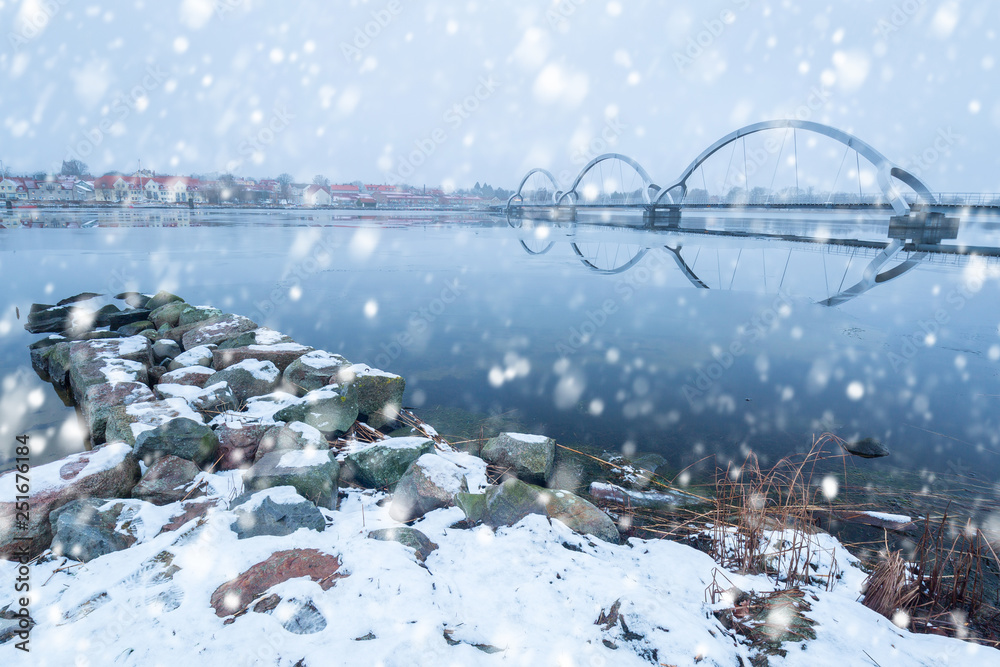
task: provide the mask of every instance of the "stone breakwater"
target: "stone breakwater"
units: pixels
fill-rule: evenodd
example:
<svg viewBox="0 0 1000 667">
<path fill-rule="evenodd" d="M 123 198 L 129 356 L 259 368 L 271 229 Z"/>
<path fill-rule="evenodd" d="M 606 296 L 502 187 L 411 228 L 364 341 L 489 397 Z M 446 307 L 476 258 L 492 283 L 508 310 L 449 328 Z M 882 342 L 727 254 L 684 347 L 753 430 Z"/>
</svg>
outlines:
<svg viewBox="0 0 1000 667">
<path fill-rule="evenodd" d="M 239 315 L 188 303 L 174 294 L 122 293 L 112 298 L 87 292 L 52 305 L 34 304 L 25 329 L 50 335 L 29 345 L 32 365 L 80 413 L 89 433 L 89 449 L 32 469 L 30 527 L 15 529 L 12 472 L 0 476 L 0 558 L 13 558 L 17 537 L 29 533 L 31 556 L 48 552 L 84 562 L 204 521 L 210 512 L 228 512 L 231 530 L 241 539 L 264 535 L 285 536 L 303 528 L 322 532 L 335 519 L 341 487 L 376 489 L 387 493 L 391 517 L 401 523 L 411 522 L 436 509 L 456 506 L 464 510 L 466 527 L 512 525 L 532 513 L 559 520 L 574 531 L 617 544 L 618 527 L 604 511 L 569 491 L 554 489 L 556 444 L 550 437 L 505 432 L 487 442 L 478 456 L 454 450 L 434 429 L 402 410 L 404 378 L 300 343 Z M 220 617 L 240 612 L 247 590 L 264 590 L 283 574 L 268 566 L 244 574 L 211 599 Z M 328 554 L 302 552 L 282 555 L 332 586 L 339 562 Z M 373 539 L 398 541 L 415 549 L 421 560 L 437 547 L 417 530 L 403 527 L 372 532 Z"/>
</svg>

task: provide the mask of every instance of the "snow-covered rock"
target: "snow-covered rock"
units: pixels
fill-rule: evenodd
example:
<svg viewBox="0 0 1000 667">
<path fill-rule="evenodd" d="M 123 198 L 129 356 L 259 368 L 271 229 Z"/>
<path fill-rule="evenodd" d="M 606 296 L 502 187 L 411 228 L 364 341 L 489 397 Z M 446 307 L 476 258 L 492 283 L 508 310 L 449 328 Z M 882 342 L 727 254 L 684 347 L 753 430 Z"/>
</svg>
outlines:
<svg viewBox="0 0 1000 667">
<path fill-rule="evenodd" d="M 302 355 L 290 364 L 283 373 L 283 384 L 288 386 L 288 391 L 302 395 L 326 385 L 343 369 L 351 367 L 351 363 L 341 355 L 331 353 L 321 350 L 317 350 Z"/>
<path fill-rule="evenodd" d="M 499 467 L 509 469 L 512 474 L 523 481 L 538 484 L 544 484 L 552 477 L 555 455 L 555 441 L 545 436 L 507 432 L 490 439 L 484 446 L 481 453 L 483 459 Z"/>
<path fill-rule="evenodd" d="M 227 383 L 239 405 L 251 397 L 264 395 L 273 391 L 277 386 L 281 375 L 277 367 L 271 361 L 261 361 L 254 359 L 246 359 L 217 372 L 207 380 L 207 386 L 222 382 Z"/>
<path fill-rule="evenodd" d="M 402 406 L 402 401 L 405 388 L 405 381 L 401 376 L 376 369 L 364 364 L 354 364 L 339 371 L 334 381 L 353 384 L 357 388 L 359 413 L 372 428 L 380 428 L 394 422 Z"/>
<path fill-rule="evenodd" d="M 299 421 L 314 427 L 324 434 L 342 434 L 352 427 L 358 416 L 358 407 L 357 392 L 353 385 L 344 385 L 330 384 L 309 392 L 295 403 L 274 414 L 274 419 L 288 422 Z"/>
<path fill-rule="evenodd" d="M 337 494 L 340 464 L 329 450 L 293 450 L 289 451 L 273 451 L 263 456 L 241 474 L 247 490 L 260 490 L 280 486 L 292 486 L 299 494 L 318 506 L 333 509 L 337 507 Z"/>
<path fill-rule="evenodd" d="M 368 488 L 394 488 L 410 465 L 422 456 L 434 452 L 434 444 L 432 440 L 421 437 L 398 437 L 380 441 L 350 453 L 346 458 L 344 472 L 345 480 L 349 480 Z"/>
</svg>

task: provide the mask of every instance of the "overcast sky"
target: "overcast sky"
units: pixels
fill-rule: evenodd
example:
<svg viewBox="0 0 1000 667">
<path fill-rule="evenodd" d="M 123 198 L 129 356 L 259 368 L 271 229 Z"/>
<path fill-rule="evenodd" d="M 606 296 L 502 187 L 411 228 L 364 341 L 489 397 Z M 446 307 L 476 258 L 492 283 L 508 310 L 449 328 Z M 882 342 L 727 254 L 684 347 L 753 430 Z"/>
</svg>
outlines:
<svg viewBox="0 0 1000 667">
<path fill-rule="evenodd" d="M 512 188 L 526 170 L 537 165 L 572 175 L 587 158 L 609 149 L 636 157 L 659 183 L 668 181 L 713 140 L 749 122 L 797 115 L 852 131 L 898 163 L 908 164 L 938 191 L 999 191 L 1000 183 L 997 37 L 1000 9 L 988 1 L 936 2 L 924 0 L 815 2 L 735 0 L 620 1 L 580 0 L 465 1 L 370 0 L 366 2 L 227 0 L 92 2 L 85 0 L 0 0 L 0 158 L 11 171 L 50 169 L 68 157 L 82 158 L 96 175 L 112 169 L 132 171 L 138 162 L 163 174 L 226 171 L 256 177 L 288 172 L 301 181 L 322 173 L 334 181 L 394 182 L 465 187 L 479 181 Z"/>
</svg>

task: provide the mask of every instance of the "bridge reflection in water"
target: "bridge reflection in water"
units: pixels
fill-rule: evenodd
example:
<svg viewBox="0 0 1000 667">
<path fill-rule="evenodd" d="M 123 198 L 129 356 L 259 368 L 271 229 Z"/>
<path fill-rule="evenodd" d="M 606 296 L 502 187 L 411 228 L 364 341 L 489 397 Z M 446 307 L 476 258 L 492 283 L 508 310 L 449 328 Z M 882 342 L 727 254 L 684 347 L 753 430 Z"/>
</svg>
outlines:
<svg viewBox="0 0 1000 667">
<path fill-rule="evenodd" d="M 672 262 L 691 286 L 701 290 L 748 291 L 758 293 L 794 292 L 825 306 L 836 306 L 900 278 L 920 266 L 960 269 L 974 263 L 983 266 L 1000 266 L 1000 216 L 979 215 L 960 221 L 956 218 L 908 219 L 863 216 L 761 217 L 735 213 L 723 216 L 686 213 L 671 226 L 650 228 L 630 224 L 628 217 L 615 216 L 598 225 L 518 219 L 515 233 L 524 251 L 531 255 L 545 255 L 564 243 L 585 270 L 606 275 L 627 274 L 653 254 L 661 261 Z"/>
</svg>

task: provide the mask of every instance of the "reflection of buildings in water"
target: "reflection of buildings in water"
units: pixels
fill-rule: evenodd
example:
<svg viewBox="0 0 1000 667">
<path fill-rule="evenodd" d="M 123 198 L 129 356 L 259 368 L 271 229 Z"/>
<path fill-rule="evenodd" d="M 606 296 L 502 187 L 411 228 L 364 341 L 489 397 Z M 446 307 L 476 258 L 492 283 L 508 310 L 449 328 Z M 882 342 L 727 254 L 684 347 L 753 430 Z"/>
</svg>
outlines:
<svg viewBox="0 0 1000 667">
<path fill-rule="evenodd" d="M 1000 248 L 994 231 L 969 243 L 971 237 L 955 243 L 941 243 L 960 239 L 958 219 L 937 217 L 924 225 L 910 218 L 902 222 L 893 218 L 888 230 L 881 224 L 882 240 L 819 237 L 782 233 L 780 220 L 772 227 L 744 220 L 720 221 L 716 219 L 702 227 L 647 230 L 619 229 L 621 241 L 603 239 L 616 233 L 605 226 L 566 225 L 569 246 L 585 269 L 604 275 L 627 273 L 653 252 L 666 253 L 689 284 L 698 289 L 799 293 L 827 306 L 835 306 L 859 297 L 876 287 L 902 277 L 920 265 L 963 266 L 974 260 L 1000 266 Z M 529 237 L 520 239 L 521 246 L 531 255 L 547 254 L 558 242 Z"/>
</svg>

